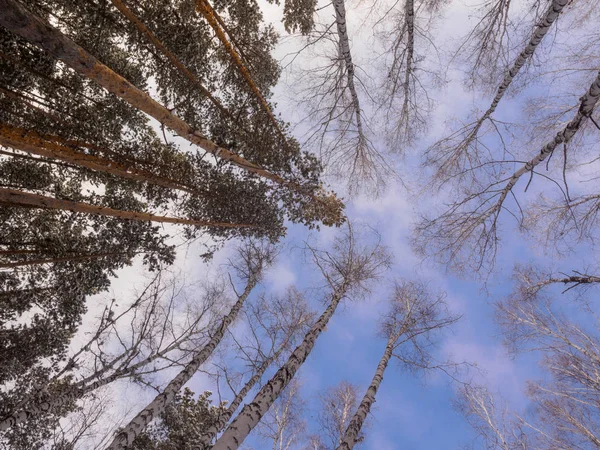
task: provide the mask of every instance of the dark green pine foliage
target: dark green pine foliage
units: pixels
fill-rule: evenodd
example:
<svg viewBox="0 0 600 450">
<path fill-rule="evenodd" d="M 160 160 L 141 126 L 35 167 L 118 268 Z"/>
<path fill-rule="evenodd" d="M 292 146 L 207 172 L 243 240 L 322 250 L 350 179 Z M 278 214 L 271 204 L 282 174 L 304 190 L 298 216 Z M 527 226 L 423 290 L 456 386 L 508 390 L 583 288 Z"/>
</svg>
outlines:
<svg viewBox="0 0 600 450">
<path fill-rule="evenodd" d="M 172 404 L 168 406 L 165 414 L 145 432 L 138 436 L 133 443 L 133 450 L 191 450 L 196 448 L 204 431 L 217 423 L 219 415 L 223 413 L 226 408 L 226 403 L 214 407 L 210 398 L 211 392 L 204 392 L 194 401 L 195 394 L 189 389 L 185 388 L 182 394 L 178 394 Z"/>
</svg>

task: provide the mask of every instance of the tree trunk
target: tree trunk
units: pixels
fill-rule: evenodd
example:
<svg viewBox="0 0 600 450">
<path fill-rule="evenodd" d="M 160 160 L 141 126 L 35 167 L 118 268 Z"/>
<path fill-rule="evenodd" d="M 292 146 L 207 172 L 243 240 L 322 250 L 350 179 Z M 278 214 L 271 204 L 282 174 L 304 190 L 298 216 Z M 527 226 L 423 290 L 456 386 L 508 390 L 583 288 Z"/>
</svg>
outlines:
<svg viewBox="0 0 600 450">
<path fill-rule="evenodd" d="M 238 228 L 251 228 L 255 226 L 248 224 L 234 224 L 218 222 L 212 222 L 189 219 L 155 215 L 148 213 L 113 209 L 108 207 L 103 207 L 80 202 L 58 199 L 25 192 L 13 189 L 0 188 L 0 202 L 10 206 L 65 210 L 82 213 L 107 216 L 130 220 L 180 224 L 211 227 Z"/>
<path fill-rule="evenodd" d="M 153 401 L 143 410 L 136 415 L 123 429 L 107 448 L 106 450 L 124 449 L 130 446 L 134 440 L 146 427 L 153 419 L 158 417 L 164 412 L 166 407 L 172 402 L 176 395 L 181 389 L 192 377 L 203 363 L 209 358 L 222 339 L 229 325 L 235 320 L 245 301 L 258 281 L 258 274 L 253 274 L 249 279 L 245 289 L 229 312 L 223 319 L 217 330 L 208 343 L 201 349 L 178 375 L 170 381 L 161 394 L 155 397 Z"/>
<path fill-rule="evenodd" d="M 34 265 L 49 264 L 54 263 L 83 261 L 93 259 L 97 259 L 109 256 L 123 255 L 127 255 L 127 253 L 121 252 L 105 252 L 107 253 L 102 253 L 82 255 L 78 255 L 50 258 L 44 258 L 4 263 L 0 262 L 0 269 L 6 268 L 10 268 Z"/>
<path fill-rule="evenodd" d="M 221 104 L 219 100 L 214 97 L 208 89 L 204 87 L 198 78 L 161 42 L 127 6 L 120 0 L 111 0 L 114 6 L 137 28 L 139 32 L 147 38 L 172 64 L 206 96 L 217 108 L 223 115 L 231 119 L 233 123 L 237 123 L 235 119 L 229 111 Z"/>
<path fill-rule="evenodd" d="M 203 450 L 209 449 L 213 440 L 216 436 L 226 425 L 241 404 L 244 399 L 250 391 L 257 383 L 268 368 L 279 356 L 282 352 L 284 347 L 282 345 L 275 354 L 263 362 L 259 369 L 236 396 L 225 412 L 220 415 L 216 424 L 212 426 L 201 436 L 199 448 Z"/>
<path fill-rule="evenodd" d="M 349 285 L 345 280 L 333 294 L 329 305 L 315 324 L 305 336 L 303 342 L 295 349 L 286 362 L 276 373 L 267 384 L 262 387 L 250 404 L 246 405 L 225 431 L 212 448 L 212 450 L 236 450 L 241 444 L 293 378 L 312 350 L 318 337 L 322 332 L 333 315 L 340 301 L 345 295 Z"/>
<path fill-rule="evenodd" d="M 202 14 L 214 31 L 216 35 L 230 55 L 236 66 L 259 101 L 262 107 L 280 136 L 283 142 L 287 147 L 287 140 L 263 95 L 254 81 L 249 71 L 244 64 L 241 58 L 227 38 L 224 31 L 219 24 L 220 19 L 207 0 L 196 0 L 196 9 Z"/>
<path fill-rule="evenodd" d="M 581 128 L 593 111 L 600 98 L 600 71 L 597 76 L 584 96 L 580 100 L 580 106 L 574 118 L 549 142 L 544 146 L 535 157 L 526 163 L 512 175 L 507 184 L 502 190 L 498 201 L 486 214 L 482 221 L 494 214 L 499 213 L 506 198 L 522 175 L 526 173 L 531 172 L 540 164 L 561 144 L 566 145 Z"/>
<path fill-rule="evenodd" d="M 116 176 L 157 185 L 172 189 L 184 191 L 193 194 L 200 195 L 202 194 L 176 181 L 154 175 L 150 172 L 125 165 L 121 163 L 81 152 L 69 145 L 61 145 L 50 141 L 58 141 L 60 137 L 39 135 L 35 131 L 31 131 L 5 124 L 0 124 L 0 144 L 12 148 L 43 157 L 61 160 L 77 166 L 100 172 L 108 173 Z"/>
<path fill-rule="evenodd" d="M 405 130 L 406 135 L 408 136 L 409 122 L 409 111 L 410 89 L 410 80 L 413 70 L 414 48 L 414 23 L 415 19 L 414 0 L 406 0 L 405 9 L 407 32 L 407 46 L 406 67 L 404 85 L 404 98 L 402 111 L 402 115 L 406 117 Z"/>
<path fill-rule="evenodd" d="M 0 0 L 0 25 L 31 43 L 41 48 L 63 62 L 81 75 L 94 81 L 111 93 L 154 118 L 160 123 L 175 131 L 178 135 L 219 158 L 230 162 L 247 171 L 275 182 L 292 188 L 301 192 L 303 187 L 287 181 L 280 176 L 271 172 L 216 144 L 203 136 L 184 121 L 125 79 L 100 62 L 94 57 L 55 28 L 49 25 L 26 9 L 16 0 Z"/>
<path fill-rule="evenodd" d="M 480 129 L 483 124 L 495 111 L 499 103 L 513 80 L 520 70 L 533 55 L 536 49 L 559 16 L 564 7 L 568 4 L 569 0 L 553 0 L 547 9 L 540 24 L 536 26 L 532 35 L 527 45 L 521 52 L 510 69 L 506 73 L 502 82 L 498 88 L 495 96 L 490 106 L 483 116 L 480 117 L 475 126 L 465 141 L 467 147 L 477 136 Z"/>
<path fill-rule="evenodd" d="M 333 4 L 336 16 L 336 21 L 339 43 L 339 51 L 345 63 L 347 74 L 348 88 L 352 98 L 353 108 L 355 112 L 358 133 L 361 140 L 367 139 L 364 136 L 362 124 L 361 110 L 359 100 L 354 81 L 355 75 L 355 68 L 351 56 L 349 39 L 347 31 L 346 17 L 346 13 L 344 0 L 333 0 Z"/>
<path fill-rule="evenodd" d="M 400 335 L 390 335 L 383 355 L 377 367 L 375 374 L 372 379 L 371 383 L 364 396 L 356 412 L 348 426 L 342 439 L 340 444 L 336 450 L 351 450 L 356 443 L 362 427 L 368 415 L 373 404 L 376 400 L 376 395 L 381 383 L 383 379 L 384 373 L 389 363 L 397 340 Z"/>
</svg>

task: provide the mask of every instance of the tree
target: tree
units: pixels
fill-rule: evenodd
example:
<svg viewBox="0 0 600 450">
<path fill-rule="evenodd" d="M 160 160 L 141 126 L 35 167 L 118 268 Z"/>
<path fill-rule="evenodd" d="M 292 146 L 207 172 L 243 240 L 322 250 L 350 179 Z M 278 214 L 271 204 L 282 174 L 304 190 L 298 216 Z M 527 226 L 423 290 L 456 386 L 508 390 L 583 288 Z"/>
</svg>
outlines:
<svg viewBox="0 0 600 450">
<path fill-rule="evenodd" d="M 264 440 L 272 442 L 272 450 L 290 450 L 298 447 L 306 430 L 306 421 L 302 418 L 305 405 L 301 397 L 301 383 L 296 378 L 287 387 L 270 408 L 257 427 L 257 432 Z"/>
<path fill-rule="evenodd" d="M 341 300 L 347 296 L 363 296 L 370 283 L 377 279 L 390 264 L 389 257 L 385 249 L 378 243 L 371 245 L 362 245 L 355 236 L 350 225 L 347 232 L 337 237 L 331 252 L 308 247 L 313 261 L 325 279 L 330 290 L 328 306 L 287 360 L 267 383 L 258 392 L 251 403 L 247 404 L 215 443 L 213 450 L 238 448 L 293 378 L 312 350 L 318 337 L 323 331 L 336 310 Z"/>
<path fill-rule="evenodd" d="M 577 274 L 557 277 L 532 267 L 518 267 L 515 273 L 517 283 L 514 291 L 508 299 L 497 304 L 497 317 L 502 329 L 507 347 L 513 352 L 518 353 L 535 351 L 541 353 L 540 366 L 546 375 L 543 381 L 532 380 L 527 383 L 526 394 L 534 405 L 529 414 L 519 414 L 510 411 L 506 404 L 484 386 L 466 385 L 461 388 L 458 406 L 489 448 L 508 450 L 518 448 L 599 448 L 600 418 L 597 413 L 599 397 L 598 372 L 600 342 L 596 332 L 597 325 L 594 311 L 579 292 L 577 301 L 582 303 L 585 312 L 593 318 L 593 329 L 589 329 L 560 313 L 556 300 L 551 299 L 552 288 L 558 284 L 569 287 L 563 290 L 563 294 L 584 288 L 588 289 L 596 282 L 593 276 Z"/>
<path fill-rule="evenodd" d="M 339 420 L 340 424 L 348 421 L 347 427 L 336 446 L 337 450 L 351 450 L 358 442 L 362 441 L 361 430 L 373 404 L 391 358 L 395 357 L 405 366 L 413 370 L 418 370 L 436 367 L 432 363 L 431 347 L 435 342 L 433 334 L 437 331 L 456 322 L 458 318 L 450 315 L 446 310 L 443 295 L 432 298 L 424 284 L 407 282 L 400 284 L 396 284 L 390 306 L 390 311 L 383 321 L 382 326 L 382 333 L 388 338 L 384 353 L 378 365 L 370 385 L 351 420 L 343 420 Z"/>
<path fill-rule="evenodd" d="M 358 391 L 358 387 L 345 381 L 342 381 L 336 385 L 329 388 L 320 398 L 320 409 L 317 417 L 317 421 L 319 428 L 318 438 L 313 438 L 316 442 L 320 442 L 323 447 L 326 441 L 326 448 L 337 448 L 342 441 L 345 432 L 352 418 L 352 413 L 356 410 L 359 395 Z M 359 441 L 362 435 L 355 440 Z"/>
<path fill-rule="evenodd" d="M 3 25 L 25 39 L 32 41 L 76 71 L 80 76 L 93 80 L 109 92 L 122 99 L 132 107 L 144 112 L 175 132 L 181 137 L 198 146 L 207 152 L 244 170 L 269 180 L 285 189 L 290 189 L 294 192 L 292 196 L 285 194 L 282 198 L 289 199 L 293 202 L 303 201 L 307 204 L 317 202 L 320 213 L 339 215 L 334 210 L 326 212 L 326 208 L 336 207 L 330 200 L 334 197 L 322 198 L 320 184 L 304 185 L 298 184 L 294 174 L 291 180 L 258 165 L 206 138 L 191 126 L 164 106 L 154 100 L 136 86 L 101 62 L 84 49 L 76 44 L 58 30 L 45 24 L 43 20 L 29 12 L 15 1 L 9 1 L 4 8 L 11 13 L 9 18 L 7 14 Z M 318 169 L 316 161 L 305 155 L 303 159 L 298 153 L 300 163 L 309 165 L 300 168 L 300 173 L 308 173 Z M 311 222 L 312 218 L 303 217 L 300 213 L 292 213 L 290 217 L 300 220 Z M 290 165 L 291 161 L 287 160 L 285 164 L 288 173 L 293 170 Z M 29 23 L 29 28 L 18 28 Z M 334 223 L 324 217 L 325 222 Z M 342 208 L 340 203 L 337 208 Z"/>
<path fill-rule="evenodd" d="M 237 301 L 214 329 L 208 342 L 194 350 L 191 359 L 183 368 L 152 401 L 129 422 L 118 434 L 108 448 L 125 448 L 131 444 L 137 435 L 139 435 L 154 418 L 158 417 L 173 400 L 182 387 L 190 380 L 199 368 L 211 355 L 222 339 L 227 329 L 236 319 L 244 303 L 261 278 L 265 269 L 272 264 L 275 253 L 275 249 L 269 245 L 249 241 L 239 247 L 238 252 L 239 261 L 232 263 L 240 278 L 245 281 L 245 287 L 242 293 L 238 295 Z"/>
<path fill-rule="evenodd" d="M 51 367 L 40 362 L 16 381 L 14 388 L 3 395 L 0 430 L 7 431 L 8 440 L 16 433 L 36 440 L 39 433 L 47 433 L 53 429 L 60 418 L 70 412 L 78 402 L 88 400 L 101 388 L 119 380 L 129 380 L 148 385 L 148 378 L 161 371 L 185 362 L 199 341 L 204 340 L 211 322 L 209 312 L 224 300 L 223 285 L 208 287 L 200 297 L 196 292 L 193 302 L 185 294 L 186 289 L 178 280 L 164 280 L 164 274 L 161 270 L 149 282 L 133 301 L 119 308 L 117 301 L 121 303 L 124 299 L 112 299 L 102 313 L 95 329 L 81 346 L 60 358 L 56 358 Z M 179 319 L 174 320 L 174 310 L 186 307 L 189 311 Z M 130 326 L 124 327 L 126 321 Z"/>
<path fill-rule="evenodd" d="M 291 287 L 283 297 L 269 297 L 261 296 L 255 304 L 251 302 L 244 314 L 246 318 L 245 322 L 250 329 L 250 342 L 245 345 L 234 338 L 236 359 L 244 361 L 246 366 L 250 369 L 250 377 L 240 389 L 236 389 L 232 384 L 227 370 L 222 368 L 224 377 L 230 389 L 235 395 L 233 399 L 220 414 L 215 424 L 205 430 L 201 438 L 194 444 L 198 447 L 210 448 L 217 434 L 223 430 L 252 389 L 259 384 L 266 371 L 274 364 L 280 361 L 284 354 L 296 344 L 302 334 L 314 319 L 314 314 L 310 311 L 301 293 Z"/>
<path fill-rule="evenodd" d="M 159 421 L 146 431 L 136 437 L 131 448 L 138 450 L 192 450 L 202 430 L 213 425 L 226 405 L 213 406 L 210 397 L 212 393 L 208 391 L 201 394 L 194 400 L 195 395 L 190 389 L 185 388 L 182 394 L 177 394 L 174 399 L 161 416 Z"/>
</svg>

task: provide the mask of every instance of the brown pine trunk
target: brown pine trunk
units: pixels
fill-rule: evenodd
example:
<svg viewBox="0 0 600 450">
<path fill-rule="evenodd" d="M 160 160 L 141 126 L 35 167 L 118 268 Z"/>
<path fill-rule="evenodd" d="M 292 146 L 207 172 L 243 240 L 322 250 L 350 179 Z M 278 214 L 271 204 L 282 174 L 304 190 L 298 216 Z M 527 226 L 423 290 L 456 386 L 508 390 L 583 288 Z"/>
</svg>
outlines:
<svg viewBox="0 0 600 450">
<path fill-rule="evenodd" d="M 181 218 L 154 215 L 149 213 L 121 210 L 98 206 L 85 203 L 53 198 L 12 189 L 0 188 L 0 202 L 10 206 L 27 207 L 50 209 L 65 210 L 82 213 L 116 217 L 122 219 L 151 222 L 182 224 L 197 226 L 235 228 L 251 228 L 256 226 L 248 224 L 236 224 L 217 222 L 212 222 Z"/>
<path fill-rule="evenodd" d="M 216 144 L 203 136 L 184 121 L 124 78 L 106 66 L 55 28 L 49 25 L 26 9 L 16 0 L 0 0 L 0 25 L 38 47 L 43 49 L 61 61 L 81 75 L 97 83 L 108 91 L 122 99 L 134 107 L 154 118 L 160 123 L 175 131 L 178 135 L 208 152 L 245 170 L 280 184 L 302 191 L 302 187 L 287 181 L 280 176 L 271 172 Z"/>
<path fill-rule="evenodd" d="M 188 79 L 212 102 L 223 115 L 231 119 L 234 124 L 236 121 L 232 114 L 221 104 L 219 100 L 212 95 L 208 89 L 204 87 L 198 78 L 170 51 L 144 24 L 121 0 L 111 0 L 114 6 L 136 27 L 138 31 L 148 39 L 154 46 L 161 53 Z"/>
<path fill-rule="evenodd" d="M 6 146 L 32 154 L 64 161 L 74 165 L 84 167 L 95 171 L 107 173 L 120 177 L 153 184 L 194 194 L 199 195 L 202 194 L 167 178 L 156 176 L 150 172 L 125 165 L 121 163 L 81 152 L 71 146 L 62 145 L 52 142 L 61 138 L 52 136 L 47 137 L 38 134 L 34 131 L 30 131 L 6 124 L 0 124 L 0 144 Z"/>
<path fill-rule="evenodd" d="M 236 66 L 259 101 L 262 107 L 267 114 L 270 120 L 280 136 L 284 144 L 287 145 L 287 141 L 280 127 L 269 106 L 252 77 L 249 71 L 244 64 L 241 57 L 227 38 L 225 32 L 221 26 L 223 22 L 211 6 L 207 0 L 197 0 L 196 5 L 196 9 L 202 14 L 214 31 L 216 35 L 230 55 Z"/>
</svg>

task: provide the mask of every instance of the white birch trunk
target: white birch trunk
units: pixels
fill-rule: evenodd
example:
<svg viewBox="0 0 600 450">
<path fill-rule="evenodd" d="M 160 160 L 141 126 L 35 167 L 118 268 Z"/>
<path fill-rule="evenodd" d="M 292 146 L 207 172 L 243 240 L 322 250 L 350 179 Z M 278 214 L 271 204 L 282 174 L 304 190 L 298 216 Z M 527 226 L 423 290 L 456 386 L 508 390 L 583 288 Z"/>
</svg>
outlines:
<svg viewBox="0 0 600 450">
<path fill-rule="evenodd" d="M 414 8 L 414 0 L 406 0 L 405 9 L 407 32 L 407 46 L 406 67 L 404 85 L 404 98 L 402 111 L 402 115 L 405 119 L 405 133 L 408 139 L 409 125 L 409 110 L 410 88 L 410 80 L 413 70 L 414 48 L 414 21 L 415 17 Z"/>
<path fill-rule="evenodd" d="M 483 123 L 493 114 L 508 88 L 520 70 L 533 55 L 536 49 L 550 29 L 552 25 L 558 18 L 564 7 L 568 4 L 569 0 L 553 0 L 546 11 L 539 25 L 537 25 L 527 45 L 521 52 L 510 69 L 506 73 L 502 82 L 498 88 L 495 96 L 490 106 L 483 116 L 480 117 L 475 126 L 465 141 L 465 145 L 468 146 L 476 138 Z"/>
<path fill-rule="evenodd" d="M 339 303 L 347 291 L 348 284 L 346 280 L 333 294 L 329 305 L 312 328 L 306 335 L 302 343 L 295 349 L 286 362 L 277 372 L 269 382 L 261 388 L 251 403 L 246 405 L 225 431 L 212 448 L 212 450 L 235 450 L 240 446 L 251 431 L 259 422 L 267 411 L 293 378 L 312 350 L 318 337 L 322 332 L 333 315 Z"/>
<path fill-rule="evenodd" d="M 347 74 L 348 84 L 348 88 L 350 92 L 355 113 L 358 133 L 361 140 L 365 139 L 362 126 L 361 109 L 354 81 L 355 75 L 355 68 L 351 56 L 349 39 L 347 31 L 346 17 L 346 13 L 344 0 L 333 0 L 333 4 L 336 16 L 336 23 L 339 41 L 339 48 L 340 54 L 345 63 Z"/>
<path fill-rule="evenodd" d="M 271 364 L 277 359 L 283 350 L 283 346 L 271 357 L 266 359 L 262 364 L 259 369 L 244 386 L 240 392 L 236 396 L 225 412 L 220 415 L 216 424 L 212 426 L 201 436 L 199 445 L 193 447 L 197 449 L 202 450 L 210 448 L 212 441 L 216 436 L 226 425 L 251 389 L 255 386 Z"/>
<path fill-rule="evenodd" d="M 600 71 L 596 78 L 584 96 L 580 100 L 580 106 L 575 116 L 561 131 L 557 133 L 553 140 L 544 145 L 538 154 L 532 159 L 526 163 L 512 175 L 506 186 L 502 190 L 499 198 L 496 204 L 482 217 L 481 223 L 493 214 L 498 214 L 506 198 L 522 175 L 532 171 L 535 167 L 542 163 L 560 144 L 567 144 L 580 129 L 592 113 L 600 98 Z"/>
<path fill-rule="evenodd" d="M 357 438 L 375 400 L 377 392 L 383 379 L 384 373 L 389 363 L 399 335 L 396 334 L 389 337 L 384 353 L 377 367 L 375 374 L 372 379 L 371 383 L 364 396 L 356 412 L 347 428 L 339 446 L 335 450 L 352 450 L 357 441 Z"/>
<path fill-rule="evenodd" d="M 129 447 L 133 441 L 145 428 L 153 419 L 160 416 L 165 410 L 168 404 L 172 402 L 176 395 L 181 389 L 192 377 L 203 363 L 208 359 L 222 339 L 229 325 L 235 320 L 245 301 L 258 280 L 256 275 L 252 275 L 248 281 L 245 289 L 229 312 L 223 319 L 216 332 L 207 344 L 202 348 L 176 377 L 172 379 L 162 392 L 143 410 L 134 417 L 123 429 L 119 434 L 107 448 L 107 450 L 123 449 Z"/>
</svg>

